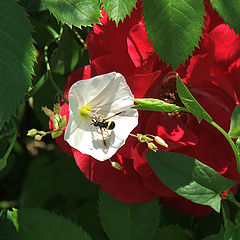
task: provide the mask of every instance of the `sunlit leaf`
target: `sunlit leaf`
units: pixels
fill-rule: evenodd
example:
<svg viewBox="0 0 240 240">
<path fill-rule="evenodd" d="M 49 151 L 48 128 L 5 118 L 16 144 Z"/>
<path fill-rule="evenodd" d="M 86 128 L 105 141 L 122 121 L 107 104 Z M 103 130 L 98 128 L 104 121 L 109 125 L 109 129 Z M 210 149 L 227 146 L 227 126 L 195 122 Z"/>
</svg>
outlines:
<svg viewBox="0 0 240 240">
<path fill-rule="evenodd" d="M 127 15 L 130 16 L 130 14 L 133 8 L 137 6 L 136 5 L 137 0 L 101 0 L 101 1 L 103 4 L 103 6 L 110 18 L 116 22 L 117 25 L 121 19 L 122 22 Z"/>
<path fill-rule="evenodd" d="M 62 22 L 65 23 L 70 26 L 70 27 L 74 25 L 78 27 L 84 26 L 88 26 L 99 22 L 98 18 L 100 17 L 99 3 L 98 0 L 65 0 L 43 0 L 43 3 L 45 3 L 50 12 L 53 13 L 57 20 Z"/>
<path fill-rule="evenodd" d="M 219 195 L 223 191 L 227 190 L 237 183 L 237 182 L 229 179 L 222 176 L 217 172 L 213 169 L 197 160 L 190 157 L 186 155 L 170 152 L 161 151 L 155 152 L 146 152 L 146 156 L 149 163 L 154 172 L 157 176 L 165 185 L 178 194 L 183 197 L 192 201 L 192 202 L 212 207 L 215 211 L 219 212 L 221 199 Z"/>
<path fill-rule="evenodd" d="M 143 7 L 144 20 L 146 24 L 146 28 L 150 40 L 153 45 L 154 50 L 156 50 L 160 58 L 162 58 L 175 69 L 177 68 L 179 64 L 183 64 L 190 54 L 191 56 L 195 46 L 198 46 L 198 42 L 202 33 L 203 23 L 204 19 L 203 0 L 160 0 L 144 0 Z"/>
</svg>

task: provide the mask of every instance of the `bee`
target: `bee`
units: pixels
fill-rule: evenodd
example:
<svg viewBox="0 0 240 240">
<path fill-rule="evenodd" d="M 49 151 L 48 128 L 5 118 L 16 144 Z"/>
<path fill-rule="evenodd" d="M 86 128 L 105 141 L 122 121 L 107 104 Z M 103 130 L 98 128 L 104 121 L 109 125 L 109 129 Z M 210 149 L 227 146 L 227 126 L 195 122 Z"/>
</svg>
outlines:
<svg viewBox="0 0 240 240">
<path fill-rule="evenodd" d="M 112 116 L 107 117 L 103 117 L 100 115 L 94 115 L 92 118 L 92 120 L 91 125 L 92 125 L 99 128 L 102 136 L 102 140 L 105 148 L 107 148 L 106 139 L 103 132 L 105 130 L 113 130 L 115 127 L 115 122 L 113 121 L 107 121 L 110 119 L 122 113 L 123 112 L 118 112 L 120 113 L 117 113 Z"/>
</svg>

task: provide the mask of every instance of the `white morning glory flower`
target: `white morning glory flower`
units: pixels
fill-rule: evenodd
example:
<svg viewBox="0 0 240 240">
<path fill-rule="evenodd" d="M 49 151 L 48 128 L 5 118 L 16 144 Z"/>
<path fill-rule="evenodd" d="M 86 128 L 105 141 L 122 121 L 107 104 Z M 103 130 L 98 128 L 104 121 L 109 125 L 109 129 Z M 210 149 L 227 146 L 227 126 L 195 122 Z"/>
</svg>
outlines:
<svg viewBox="0 0 240 240">
<path fill-rule="evenodd" d="M 106 74 L 97 76 L 87 80 L 81 80 L 73 84 L 69 92 L 69 122 L 65 132 L 64 139 L 68 142 L 70 146 L 80 151 L 81 153 L 89 155 L 100 161 L 110 159 L 125 142 L 130 133 L 138 124 L 138 113 L 136 109 L 132 109 L 134 96 L 126 82 L 125 78 L 120 73 L 113 72 Z M 107 130 L 111 122 L 115 122 L 111 124 L 112 130 Z M 99 125 L 103 124 L 98 122 L 104 122 L 105 127 Z"/>
</svg>

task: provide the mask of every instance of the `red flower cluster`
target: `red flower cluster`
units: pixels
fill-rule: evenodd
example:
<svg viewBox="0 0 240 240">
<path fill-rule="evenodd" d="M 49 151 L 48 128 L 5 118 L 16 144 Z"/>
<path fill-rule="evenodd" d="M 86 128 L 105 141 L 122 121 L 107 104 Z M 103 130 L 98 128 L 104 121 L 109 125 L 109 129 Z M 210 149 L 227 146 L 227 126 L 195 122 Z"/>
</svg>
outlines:
<svg viewBox="0 0 240 240">
<path fill-rule="evenodd" d="M 91 64 L 75 71 L 69 76 L 64 92 L 66 98 L 72 84 L 79 80 L 83 80 L 98 75 L 114 71 L 119 72 L 126 78 L 127 82 L 136 98 L 144 98 L 148 97 L 161 99 L 170 103 L 181 104 L 176 91 L 175 77 L 172 73 L 172 68 L 159 60 L 147 38 L 143 21 L 141 3 L 138 1 L 137 8 L 133 10 L 131 17 L 127 17 L 117 28 L 114 22 L 110 21 L 104 12 L 101 19 L 102 25 L 95 25 L 94 30 L 90 32 L 87 38 L 87 45 L 89 52 Z M 206 10 L 205 27 L 199 48 L 195 50 L 192 58 L 184 66 L 180 66 L 177 71 L 195 97 L 219 125 L 227 131 L 229 130 L 230 116 L 240 97 L 240 39 L 218 16 L 207 1 L 205 5 Z M 119 163 L 124 167 L 124 171 L 119 171 L 113 168 L 109 161 L 101 162 L 70 147 L 63 139 L 63 135 L 56 140 L 61 149 L 75 158 L 77 164 L 83 173 L 93 182 L 101 185 L 101 191 L 106 190 L 116 198 L 122 201 L 131 203 L 148 201 L 158 198 L 165 204 L 179 212 L 203 217 L 211 211 L 209 207 L 195 204 L 179 196 L 162 184 L 153 172 L 148 163 L 144 154 L 147 149 L 145 144 L 138 142 L 134 137 L 129 137 L 124 146 L 113 156 L 112 160 Z M 233 179 L 238 179 L 234 155 L 228 143 L 223 136 L 205 121 L 200 124 L 191 114 L 181 112 L 173 114 L 143 111 L 139 111 L 139 124 L 133 133 L 147 133 L 159 136 L 164 139 L 169 146 L 168 150 L 188 155 L 197 159 L 213 168 L 224 176 Z M 66 115 L 68 120 L 68 104 L 61 102 L 61 115 Z"/>
</svg>

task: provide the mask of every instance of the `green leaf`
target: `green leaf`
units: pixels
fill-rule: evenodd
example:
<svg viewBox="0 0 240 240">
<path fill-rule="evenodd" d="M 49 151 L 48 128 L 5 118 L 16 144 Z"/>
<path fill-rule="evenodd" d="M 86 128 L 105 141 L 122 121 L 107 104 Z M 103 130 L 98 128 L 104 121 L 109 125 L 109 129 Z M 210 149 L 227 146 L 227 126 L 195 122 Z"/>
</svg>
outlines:
<svg viewBox="0 0 240 240">
<path fill-rule="evenodd" d="M 18 214 L 18 210 L 14 208 L 11 210 L 13 211 L 9 211 L 8 209 L 8 219 L 12 222 L 18 232 L 18 219 L 17 221 Z"/>
<path fill-rule="evenodd" d="M 74 221 L 77 221 L 79 225 L 81 225 L 84 229 L 86 231 L 90 234 L 93 239 L 100 240 L 108 240 L 107 236 L 102 227 L 101 223 L 100 218 L 98 215 L 98 197 L 95 199 L 86 201 L 85 204 L 81 204 L 81 206 L 79 206 L 79 202 L 76 203 L 76 208 L 72 209 L 73 215 L 73 217 L 71 214 L 71 219 L 77 219 Z"/>
<path fill-rule="evenodd" d="M 24 101 L 24 97 L 30 84 L 31 74 L 33 74 L 33 62 L 35 59 L 33 41 L 31 35 L 31 26 L 26 18 L 26 15 L 22 8 L 14 1 L 0 1 L 0 30 L 1 34 L 0 41 L 0 92 L 1 99 L 0 110 L 0 130 L 4 122 L 9 120 L 10 116 L 15 114 L 20 103 Z"/>
<path fill-rule="evenodd" d="M 137 0 L 101 0 L 102 3 L 104 8 L 109 16 L 109 18 L 115 21 L 118 26 L 119 20 L 123 21 L 126 16 L 129 15 L 129 17 L 132 10 L 132 9 L 136 7 L 136 4 Z"/>
<path fill-rule="evenodd" d="M 222 0 L 210 0 L 211 3 L 214 9 L 216 9 L 219 14 L 230 27 L 233 28 L 237 35 L 238 34 L 240 33 L 240 28 L 239 24 L 240 20 L 240 4 L 239 0 L 228 0 L 230 1 Z"/>
<path fill-rule="evenodd" d="M 188 239 L 183 229 L 176 225 L 175 226 L 171 225 L 167 226 L 164 226 L 160 228 L 158 228 L 153 240 L 161 240 L 159 239 L 168 240 L 186 240 Z"/>
<path fill-rule="evenodd" d="M 177 76 L 177 88 L 178 94 L 182 102 L 188 110 L 190 112 L 196 117 L 199 123 L 203 120 L 201 119 L 203 119 L 210 123 L 212 122 L 212 118 L 211 117 L 202 107 L 193 96 L 188 89 L 179 76 Z"/>
<path fill-rule="evenodd" d="M 173 112 L 186 111 L 186 109 L 182 107 L 178 106 L 174 104 L 170 104 L 158 99 L 146 98 L 142 98 L 144 99 L 133 99 L 134 101 L 135 102 L 139 104 L 132 107 L 133 108 L 141 110 L 157 111 L 164 112 Z"/>
<path fill-rule="evenodd" d="M 42 0 L 21 0 L 19 1 L 21 5 L 29 11 L 41 11 L 46 9 L 46 7 L 42 2 Z"/>
<path fill-rule="evenodd" d="M 130 204 L 118 201 L 106 192 L 102 192 L 100 195 L 99 208 L 103 226 L 106 233 L 111 240 L 140 240 L 138 239 L 150 240 L 152 239 L 156 230 L 158 224 L 160 208 L 159 206 L 158 199 L 150 202 Z"/>
<path fill-rule="evenodd" d="M 49 239 L 54 240 L 80 240 L 78 239 L 85 240 L 91 240 L 88 234 L 80 227 L 76 225 L 69 220 L 48 211 L 40 209 L 28 209 L 24 210 L 19 210 L 18 216 L 19 228 L 19 234 L 21 239 L 28 240 L 45 240 Z"/>
<path fill-rule="evenodd" d="M 3 240 L 19 240 L 19 237 L 16 230 L 14 226 L 9 219 L 1 219 L 0 217 L 0 239 Z"/>
<path fill-rule="evenodd" d="M 73 37 L 69 28 L 68 27 L 64 27 L 63 33 L 61 39 L 60 39 L 58 47 L 56 51 L 52 56 L 51 63 L 51 69 L 56 73 L 62 74 L 67 74 L 73 71 L 77 64 L 79 60 L 80 52 L 80 48 L 79 46 L 73 38 Z"/>
<path fill-rule="evenodd" d="M 211 206 L 215 211 L 219 212 L 221 199 L 218 194 L 230 188 L 237 183 L 233 181 L 222 176 L 217 172 L 213 169 L 197 160 L 190 157 L 186 155 L 163 151 L 159 151 L 155 153 L 151 151 L 150 152 L 146 152 L 146 156 L 149 163 L 154 172 L 161 181 L 169 188 L 181 196 L 195 203 Z"/>
<path fill-rule="evenodd" d="M 74 25 L 78 27 L 84 26 L 88 26 L 97 23 L 99 23 L 99 19 L 97 18 L 101 17 L 99 8 L 99 4 L 98 0 L 43 0 L 43 3 L 45 3 L 50 12 L 53 13 L 57 20 L 62 22 L 65 23 L 71 27 Z"/>
<path fill-rule="evenodd" d="M 217 234 L 211 235 L 203 239 L 204 240 L 224 240 L 224 231 L 222 227 L 221 229 Z"/>
<path fill-rule="evenodd" d="M 236 138 L 240 137 L 240 104 L 238 104 L 234 109 L 231 116 L 231 120 L 230 129 L 228 133 L 228 135 L 232 138 Z"/>
<path fill-rule="evenodd" d="M 29 167 L 24 180 L 23 187 L 24 191 L 22 191 L 20 197 L 19 204 L 21 208 L 26 207 L 36 207 L 38 206 L 44 208 L 49 206 L 49 202 L 54 198 L 54 207 L 58 203 L 57 199 L 63 199 L 65 204 L 68 199 L 71 203 L 74 200 L 79 202 L 85 200 L 95 199 L 97 195 L 100 187 L 96 185 L 89 181 L 79 169 L 73 159 L 69 157 L 57 157 L 52 153 L 48 152 L 45 154 L 40 154 L 32 163 Z M 61 208 L 68 207 L 67 205 Z"/>
<path fill-rule="evenodd" d="M 204 19 L 203 0 L 160 0 L 144 0 L 143 5 L 144 20 L 146 24 L 146 30 L 153 46 L 154 50 L 156 50 L 160 58 L 162 58 L 175 69 L 177 68 L 179 64 L 183 64 L 190 54 L 191 56 L 195 46 L 198 46 L 198 42 L 202 33 Z"/>
</svg>

